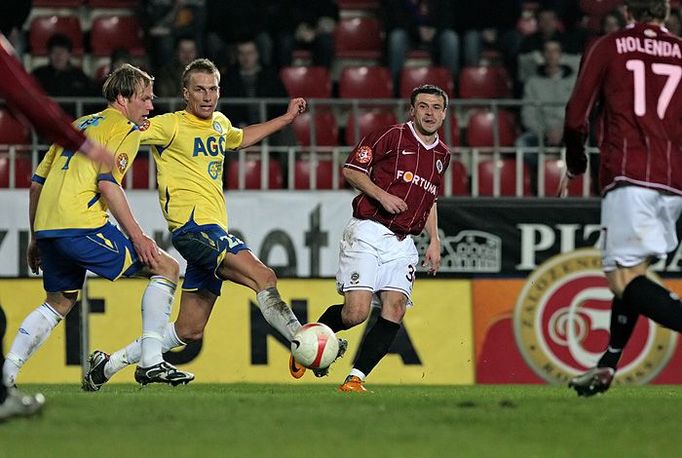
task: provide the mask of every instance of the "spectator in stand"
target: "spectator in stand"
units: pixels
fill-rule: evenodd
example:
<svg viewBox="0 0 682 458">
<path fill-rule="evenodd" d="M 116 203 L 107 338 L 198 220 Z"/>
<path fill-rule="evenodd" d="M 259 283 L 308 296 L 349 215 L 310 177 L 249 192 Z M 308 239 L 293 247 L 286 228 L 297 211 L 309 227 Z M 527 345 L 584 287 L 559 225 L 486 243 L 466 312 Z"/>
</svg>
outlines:
<svg viewBox="0 0 682 458">
<path fill-rule="evenodd" d="M 561 43 L 557 40 L 549 40 L 544 43 L 543 53 L 545 64 L 539 67 L 536 75 L 530 77 L 524 86 L 522 114 L 522 124 L 527 131 L 517 139 L 516 146 L 520 148 L 531 148 L 524 157 L 533 172 L 537 172 L 538 158 L 534 149 L 540 146 L 557 147 L 562 144 L 565 104 L 569 100 L 575 81 L 575 75 L 570 67 L 561 64 L 562 50 Z"/>
<path fill-rule="evenodd" d="M 387 52 L 387 63 L 392 75 L 396 96 L 399 91 L 399 76 L 405 62 L 408 50 L 412 48 L 421 48 L 430 52 L 433 64 L 444 67 L 451 71 L 455 78 L 459 72 L 460 48 L 459 36 L 455 31 L 450 0 L 382 0 L 383 22 L 386 30 Z"/>
<path fill-rule="evenodd" d="M 333 62 L 335 54 L 334 41 L 334 30 L 339 17 L 338 8 L 334 0 L 317 0 L 313 2 L 306 0 L 284 0 L 270 2 L 269 13 L 269 30 L 273 37 L 274 44 L 273 67 L 278 68 L 291 65 L 294 49 L 305 49 L 312 52 L 312 65 L 330 68 Z"/>
<path fill-rule="evenodd" d="M 484 49 L 496 50 L 500 53 L 508 70 L 513 71 L 516 67 L 515 59 L 519 49 L 520 35 L 516 30 L 516 22 L 520 15 L 521 8 L 520 1 L 512 0 L 478 0 L 471 2 L 453 0 L 450 7 L 452 9 L 455 23 L 455 29 L 463 38 L 463 54 L 465 66 L 478 66 L 481 62 L 481 57 Z"/>
<path fill-rule="evenodd" d="M 520 52 L 522 54 L 534 52 L 543 52 L 544 45 L 548 40 L 559 41 L 564 45 L 564 35 L 559 29 L 559 21 L 556 12 L 550 9 L 542 9 L 537 15 L 538 31 L 524 38 L 521 43 Z"/>
<path fill-rule="evenodd" d="M 672 9 L 668 18 L 665 23 L 666 28 L 668 29 L 671 34 L 682 37 L 682 19 L 681 15 L 680 10 Z"/>
<path fill-rule="evenodd" d="M 206 25 L 206 0 L 142 0 L 141 5 L 141 12 L 142 22 L 150 51 L 153 68 L 157 70 L 173 60 L 174 46 L 179 37 L 192 37 L 200 53 L 203 48 L 203 42 Z"/>
<path fill-rule="evenodd" d="M 57 97 L 92 96 L 97 95 L 97 85 L 79 68 L 71 63 L 73 46 L 70 39 L 62 34 L 53 34 L 47 42 L 48 54 L 48 64 L 34 69 L 32 73 L 49 96 Z M 76 108 L 74 104 L 62 104 L 62 108 L 73 116 L 79 116 L 83 113 L 76 113 Z"/>
<path fill-rule="evenodd" d="M 15 0 L 0 2 L 0 28 L 4 33 L 6 37 L 13 46 L 19 57 L 26 51 L 26 45 L 24 37 L 22 33 L 22 27 L 28 16 L 32 7 L 32 0 Z"/>
<path fill-rule="evenodd" d="M 616 31 L 621 29 L 626 26 L 626 20 L 624 15 L 617 8 L 608 13 L 602 17 L 600 25 L 600 29 L 601 35 L 605 35 Z"/>
<path fill-rule="evenodd" d="M 207 10 L 207 55 L 220 69 L 235 63 L 230 59 L 233 55 L 232 50 L 238 43 L 251 39 L 256 42 L 262 62 L 266 65 L 270 65 L 272 61 L 272 40 L 269 35 L 267 19 L 270 15 L 274 6 L 265 0 L 206 0 Z"/>
<path fill-rule="evenodd" d="M 256 42 L 252 40 L 247 40 L 237 44 L 236 51 L 237 64 L 229 68 L 223 73 L 224 77 L 220 83 L 222 96 L 228 98 L 280 98 L 285 99 L 289 97 L 283 84 L 276 71 L 270 67 L 263 65 Z M 242 127 L 263 122 L 274 117 L 284 114 L 287 109 L 287 103 L 280 105 L 268 105 L 264 118 L 261 118 L 260 105 L 253 103 L 246 105 L 229 104 L 224 111 L 228 116 L 235 127 Z M 270 145 L 284 145 L 295 144 L 290 127 L 270 136 Z"/>
<path fill-rule="evenodd" d="M 100 88 L 101 89 L 108 75 L 118 68 L 127 63 L 134 64 L 132 56 L 127 48 L 116 48 L 111 52 L 109 64 L 102 70 L 98 69 L 96 77 Z"/>
<path fill-rule="evenodd" d="M 175 56 L 173 61 L 162 67 L 155 83 L 155 91 L 158 96 L 163 97 L 180 97 L 182 89 L 182 75 L 186 66 L 188 65 L 198 57 L 198 49 L 196 41 L 191 37 L 181 37 L 177 39 L 175 46 Z"/>
</svg>

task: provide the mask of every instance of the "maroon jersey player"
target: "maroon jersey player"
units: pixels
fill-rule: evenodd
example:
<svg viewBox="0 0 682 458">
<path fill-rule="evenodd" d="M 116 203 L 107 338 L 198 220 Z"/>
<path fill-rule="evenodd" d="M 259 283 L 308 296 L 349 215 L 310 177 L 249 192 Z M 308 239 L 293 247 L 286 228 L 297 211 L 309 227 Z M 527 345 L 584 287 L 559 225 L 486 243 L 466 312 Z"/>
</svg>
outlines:
<svg viewBox="0 0 682 458">
<path fill-rule="evenodd" d="M 566 109 L 565 137 L 568 178 L 584 173 L 587 161 L 583 146 L 588 132 L 587 118 L 597 100 L 602 108 L 603 128 L 600 137 L 600 182 L 603 196 L 601 216 L 602 234 L 602 263 L 613 296 L 609 345 L 595 367 L 571 380 L 570 384 L 580 395 L 587 396 L 607 390 L 615 374 L 622 351 L 630 337 L 640 314 L 678 332 L 682 331 L 682 303 L 665 288 L 647 278 L 646 273 L 651 262 L 663 258 L 677 246 L 676 222 L 682 210 L 682 41 L 662 27 L 670 8 L 668 0 L 625 0 L 629 17 L 635 21 L 625 28 L 597 40 L 584 55 L 576 86 Z"/>
<path fill-rule="evenodd" d="M 415 88 L 411 95 L 411 121 L 378 130 L 363 138 L 348 158 L 344 170 L 344 178 L 361 192 L 353 201 L 353 216 L 345 228 L 340 246 L 339 270 L 336 277 L 338 290 L 344 297 L 344 303 L 330 306 L 318 320 L 336 332 L 354 327 L 368 319 L 372 304 L 381 306 L 381 315 L 366 335 L 354 366 L 346 380 L 340 387 L 341 391 L 366 391 L 363 385 L 365 378 L 387 353 L 396 336 L 407 307 L 411 302 L 412 287 L 419 256 L 410 235 L 420 234 L 424 228 L 430 237 L 430 243 L 425 253 L 424 264 L 433 275 L 439 270 L 441 249 L 438 235 L 436 201 L 449 160 L 449 150 L 436 133 L 444 121 L 448 100 L 443 90 L 433 85 L 426 85 Z M 292 360 L 292 375 L 297 378 L 303 374 L 303 369 Z M 317 376 L 325 375 L 327 371 L 316 371 Z"/>
</svg>

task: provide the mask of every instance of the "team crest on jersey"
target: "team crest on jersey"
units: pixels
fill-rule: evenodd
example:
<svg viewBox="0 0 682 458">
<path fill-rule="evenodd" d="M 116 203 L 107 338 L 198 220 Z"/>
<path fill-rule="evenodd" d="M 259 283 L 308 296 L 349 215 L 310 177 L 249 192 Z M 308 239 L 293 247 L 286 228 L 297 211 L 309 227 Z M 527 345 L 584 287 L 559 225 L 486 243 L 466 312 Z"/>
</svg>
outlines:
<svg viewBox="0 0 682 458">
<path fill-rule="evenodd" d="M 116 156 L 116 165 L 120 173 L 124 173 L 128 165 L 128 163 L 129 159 L 127 154 L 125 153 L 120 153 L 120 154 Z"/>
<path fill-rule="evenodd" d="M 436 162 L 436 168 L 439 174 L 443 172 L 443 163 L 439 158 Z"/>
<path fill-rule="evenodd" d="M 222 176 L 223 162 L 221 161 L 213 161 L 209 163 L 208 168 L 208 173 L 211 178 L 215 180 Z"/>
<path fill-rule="evenodd" d="M 367 146 L 362 146 L 357 150 L 356 154 L 356 158 L 359 163 L 365 164 L 369 163 L 372 159 L 373 152 L 372 151 L 371 147 Z"/>
<path fill-rule="evenodd" d="M 137 126 L 138 130 L 142 132 L 147 130 L 150 126 L 150 122 L 146 117 L 141 124 Z"/>
<path fill-rule="evenodd" d="M 551 383 L 566 383 L 570 378 L 595 366 L 608 343 L 611 303 L 613 298 L 602 270 L 600 251 L 591 248 L 577 250 L 552 257 L 537 268 L 529 278 L 518 297 L 514 312 L 514 332 L 517 345 L 528 366 L 540 377 Z M 636 325 L 626 352 L 619 365 L 615 380 L 615 384 L 643 384 L 653 379 L 666 367 L 677 345 L 677 334 L 646 319 L 640 319 Z"/>
<path fill-rule="evenodd" d="M 359 282 L 359 278 L 360 276 L 358 272 L 353 272 L 351 275 L 350 279 L 350 283 L 353 285 L 357 285 Z"/>
<path fill-rule="evenodd" d="M 220 134 L 224 133 L 222 127 L 218 121 L 214 121 L 213 126 L 214 130 L 215 130 Z"/>
</svg>

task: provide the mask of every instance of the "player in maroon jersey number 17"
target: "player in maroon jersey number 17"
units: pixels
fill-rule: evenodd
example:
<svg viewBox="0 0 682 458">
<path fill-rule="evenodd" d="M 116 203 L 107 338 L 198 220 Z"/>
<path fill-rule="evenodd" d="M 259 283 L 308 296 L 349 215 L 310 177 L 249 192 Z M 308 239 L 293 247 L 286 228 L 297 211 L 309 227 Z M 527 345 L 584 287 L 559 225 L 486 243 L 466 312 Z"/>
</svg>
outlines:
<svg viewBox="0 0 682 458">
<path fill-rule="evenodd" d="M 600 144 L 600 183 L 603 197 L 601 215 L 602 237 L 602 264 L 613 296 L 608 347 L 594 367 L 572 379 L 569 384 L 580 396 L 590 396 L 607 390 L 612 382 L 623 350 L 631 336 L 639 315 L 643 315 L 670 329 L 682 333 L 682 303 L 677 296 L 645 275 L 652 262 L 663 258 L 677 246 L 676 223 L 682 210 L 682 92 L 679 87 L 682 77 L 682 40 L 662 27 L 670 11 L 669 0 L 625 0 L 631 24 L 596 41 L 584 55 L 575 88 L 566 108 L 564 139 L 566 146 L 567 174 L 559 189 L 559 194 L 565 194 L 567 180 L 585 172 L 587 161 L 583 146 L 588 134 L 587 120 L 597 98 L 603 111 L 604 129 Z"/>
<path fill-rule="evenodd" d="M 365 336 L 353 369 L 339 389 L 343 391 L 366 391 L 363 385 L 364 379 L 386 354 L 397 335 L 406 309 L 411 303 L 411 293 L 419 256 L 410 235 L 419 235 L 424 228 L 431 238 L 423 262 L 434 276 L 440 266 L 441 248 L 438 234 L 436 201 L 450 157 L 449 149 L 440 139 L 437 133 L 445 118 L 448 101 L 446 93 L 437 86 L 425 85 L 414 89 L 411 95 L 410 121 L 377 130 L 364 137 L 350 155 L 344 167 L 344 178 L 361 192 L 353 201 L 353 216 L 344 230 L 340 247 L 339 269 L 336 277 L 338 292 L 344 296 L 344 303 L 330 306 L 318 321 L 327 325 L 336 332 L 353 327 L 367 320 L 372 305 L 381 306 L 381 314 Z M 292 363 L 292 375 L 298 379 L 303 371 L 296 372 Z M 326 371 L 315 371 L 317 376 L 326 375 Z"/>
</svg>

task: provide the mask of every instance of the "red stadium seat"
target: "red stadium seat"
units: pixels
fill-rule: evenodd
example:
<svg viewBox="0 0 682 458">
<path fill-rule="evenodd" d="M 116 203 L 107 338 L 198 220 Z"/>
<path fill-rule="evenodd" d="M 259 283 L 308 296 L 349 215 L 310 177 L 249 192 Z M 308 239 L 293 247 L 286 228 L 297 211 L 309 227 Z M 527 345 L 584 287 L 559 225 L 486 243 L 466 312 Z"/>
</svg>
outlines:
<svg viewBox="0 0 682 458">
<path fill-rule="evenodd" d="M 80 7 L 84 0 L 32 0 L 32 6 L 35 7 L 63 8 L 75 8 Z"/>
<path fill-rule="evenodd" d="M 136 8 L 140 2 L 137 0 L 87 0 L 91 8 Z"/>
<path fill-rule="evenodd" d="M 80 23 L 79 18 L 75 16 L 54 16 L 40 16 L 36 17 L 31 21 L 30 28 L 30 39 L 29 39 L 32 55 L 40 56 L 44 56 L 48 54 L 47 44 L 51 36 L 58 33 L 67 36 L 71 41 L 73 45 L 73 54 L 79 56 L 83 54 L 83 34 Z"/>
<path fill-rule="evenodd" d="M 400 95 L 403 99 L 409 97 L 413 89 L 423 84 L 434 84 L 442 88 L 450 97 L 454 97 L 454 83 L 452 75 L 448 69 L 440 67 L 406 67 L 401 71 L 400 82 Z"/>
<path fill-rule="evenodd" d="M 516 161 L 513 159 L 502 159 L 498 161 L 490 160 L 481 161 L 478 165 L 479 195 L 484 196 L 494 196 L 494 176 L 496 167 L 499 171 L 500 177 L 500 196 L 516 196 Z M 527 165 L 523 163 L 522 174 L 523 172 L 522 196 L 529 196 L 531 192 L 530 171 Z"/>
<path fill-rule="evenodd" d="M 393 98 L 393 87 L 389 71 L 386 67 L 370 66 L 360 66 L 358 67 L 346 67 L 342 70 L 339 81 L 339 96 L 342 98 Z"/>
<path fill-rule="evenodd" d="M 338 175 L 338 184 L 339 190 L 343 188 L 345 184 L 341 166 L 334 166 L 332 159 L 318 154 L 316 169 L 316 185 L 315 189 L 333 189 L 333 175 L 335 171 Z M 310 157 L 297 159 L 295 162 L 294 171 L 294 188 L 302 190 L 310 189 L 311 176 L 311 170 Z"/>
<path fill-rule="evenodd" d="M 26 188 L 30 187 L 33 170 L 30 154 L 30 152 L 17 152 L 15 159 L 15 188 Z M 0 154 L 0 188 L 8 188 L 10 183 L 10 161 L 8 153 L 4 150 Z"/>
<path fill-rule="evenodd" d="M 247 157 L 244 163 L 245 183 L 244 189 L 254 190 L 255 189 L 261 189 L 261 163 L 260 159 L 252 158 Z M 269 173 L 268 184 L 268 189 L 281 189 L 283 185 L 283 175 L 281 166 L 279 162 L 275 160 L 270 160 L 268 169 Z M 227 189 L 239 189 L 239 160 L 230 160 L 227 172 Z"/>
<path fill-rule="evenodd" d="M 315 111 L 315 144 L 318 146 L 338 146 L 338 128 L 335 117 L 331 111 L 319 109 Z M 293 128 L 295 136 L 299 144 L 303 146 L 311 146 L 311 115 L 309 111 L 298 116 L 294 121 Z"/>
<path fill-rule="evenodd" d="M 100 57 L 109 56 L 114 49 L 121 48 L 127 48 L 133 56 L 143 56 L 145 52 L 144 46 L 142 40 L 142 32 L 137 19 L 133 16 L 100 16 L 93 20 L 90 39 L 92 52 L 95 56 Z"/>
<path fill-rule="evenodd" d="M 280 76 L 285 87 L 290 97 L 319 98 L 330 98 L 332 91 L 332 84 L 329 72 L 325 67 L 286 67 L 281 69 Z"/>
<path fill-rule="evenodd" d="M 451 174 L 451 191 L 453 196 L 470 196 L 470 184 L 467 170 L 465 166 L 458 160 L 451 159 L 449 166 L 449 170 Z M 443 195 L 445 190 L 444 186 L 441 191 L 441 195 Z"/>
<path fill-rule="evenodd" d="M 380 1 L 366 0 L 338 0 L 338 7 L 340 10 L 347 9 L 355 10 L 374 9 L 378 9 L 380 5 Z"/>
<path fill-rule="evenodd" d="M 140 152 L 133 162 L 132 169 L 127 172 L 129 175 L 132 171 L 132 189 L 149 189 L 149 159 L 145 153 Z M 127 177 L 123 179 L 124 187 L 127 187 Z"/>
<path fill-rule="evenodd" d="M 445 129 L 448 128 L 448 122 L 447 117 L 442 127 L 438 131 L 440 139 L 449 146 L 460 146 L 460 131 L 459 124 L 456 113 L 452 110 L 449 114 L 449 119 L 450 139 L 446 136 Z"/>
<path fill-rule="evenodd" d="M 381 28 L 378 21 L 374 18 L 370 17 L 356 17 L 341 19 L 338 23 L 335 30 L 335 40 L 336 58 L 380 59 L 382 55 L 382 47 Z"/>
<path fill-rule="evenodd" d="M 459 80 L 459 92 L 461 98 L 507 98 L 512 97 L 512 82 L 507 72 L 504 67 L 486 66 L 480 66 L 476 67 L 466 67 L 461 70 Z"/>
<path fill-rule="evenodd" d="M 564 161 L 557 159 L 546 159 L 544 165 L 544 191 L 545 197 L 555 197 L 559 184 L 562 177 L 565 172 L 566 167 Z M 578 197 L 583 195 L 583 176 L 581 175 L 571 180 L 568 189 L 568 195 Z"/>
<path fill-rule="evenodd" d="M 392 111 L 382 110 L 373 110 L 369 111 L 364 111 L 360 112 L 358 118 L 359 135 L 356 139 L 355 132 L 355 128 L 356 122 L 352 112 L 349 113 L 348 121 L 346 129 L 345 140 L 347 145 L 352 146 L 356 145 L 361 139 L 371 132 L 375 130 L 397 124 L 397 119 Z"/>
<path fill-rule="evenodd" d="M 513 146 L 517 136 L 514 115 L 508 111 L 500 110 L 498 112 L 499 145 L 495 145 L 493 125 L 494 121 L 494 116 L 493 112 L 486 110 L 480 110 L 475 112 L 470 116 L 467 128 L 467 142 L 469 146 L 476 147 Z"/>
<path fill-rule="evenodd" d="M 0 145 L 22 145 L 30 143 L 29 133 L 29 129 L 21 123 L 13 116 L 8 111 L 0 109 Z"/>
</svg>

